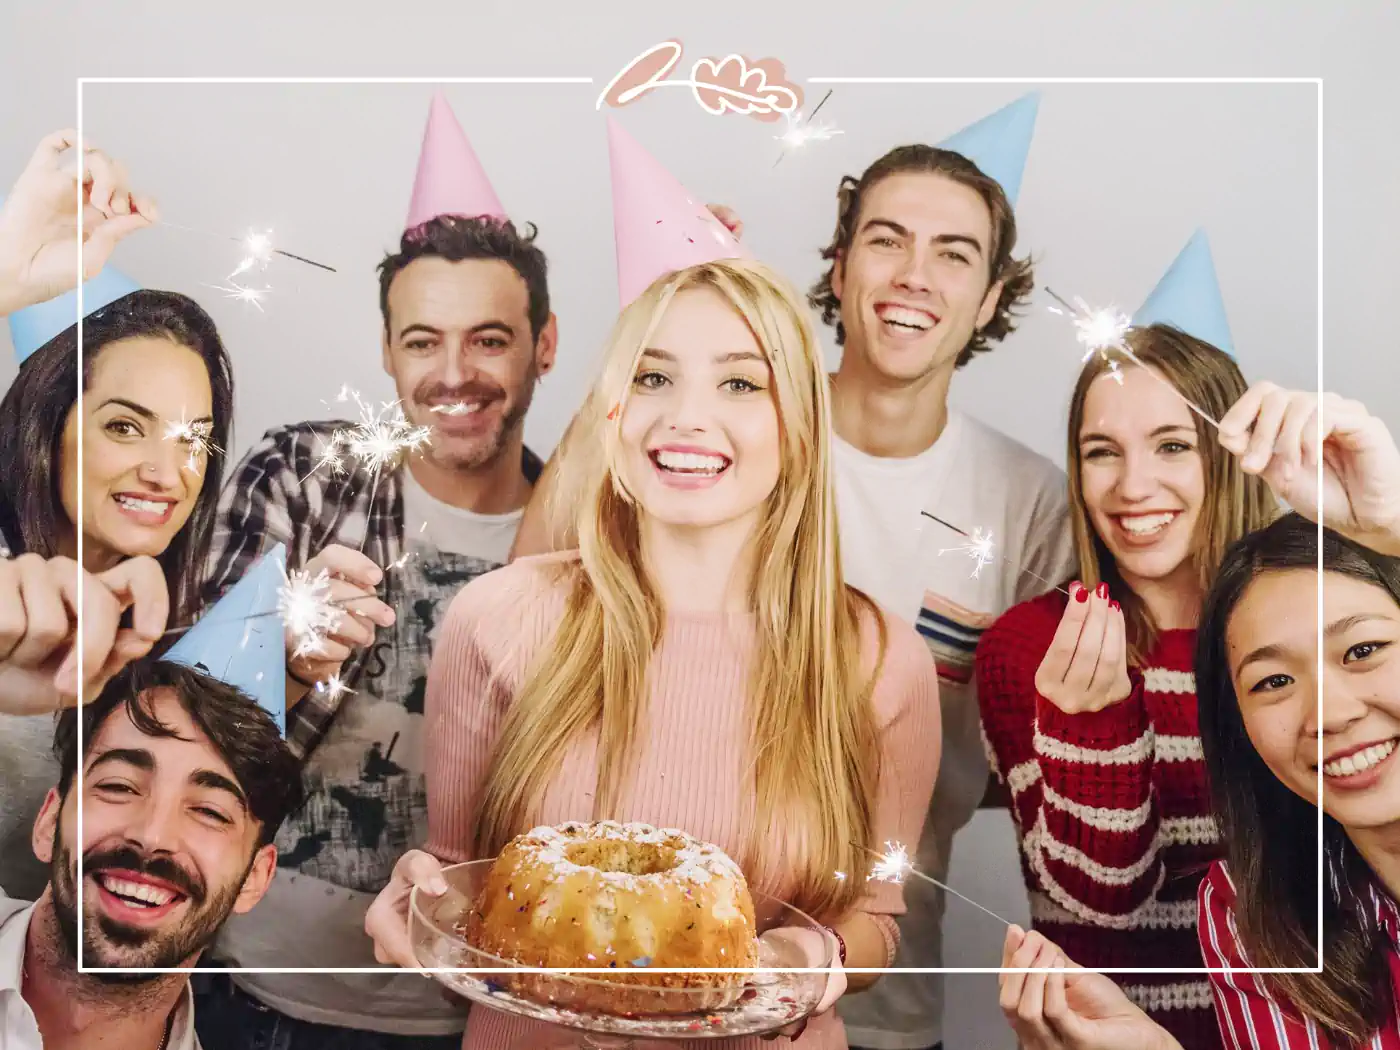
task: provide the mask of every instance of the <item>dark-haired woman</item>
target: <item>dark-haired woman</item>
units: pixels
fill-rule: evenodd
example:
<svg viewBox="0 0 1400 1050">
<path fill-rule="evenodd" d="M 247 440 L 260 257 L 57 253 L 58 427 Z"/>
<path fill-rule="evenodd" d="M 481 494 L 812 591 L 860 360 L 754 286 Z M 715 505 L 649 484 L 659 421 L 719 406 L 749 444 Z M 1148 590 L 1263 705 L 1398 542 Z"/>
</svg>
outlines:
<svg viewBox="0 0 1400 1050">
<path fill-rule="evenodd" d="M 1198 671 L 1203 746 L 1225 853 L 1202 884 L 1200 933 L 1207 966 L 1305 969 L 1323 964 L 1322 972 L 1214 975 L 1222 1034 L 1231 1048 L 1352 1047 L 1400 1050 L 1400 760 L 1400 455 L 1383 425 L 1358 406 L 1336 400 L 1322 405 L 1330 435 L 1323 454 L 1327 477 L 1319 575 L 1318 528 L 1295 514 L 1237 544 L 1226 559 L 1203 614 Z M 1304 463 L 1300 499 L 1281 493 L 1296 509 L 1315 519 L 1314 478 Z M 1324 871 L 1319 917 L 1319 851 Z M 1303 441 L 1316 440 L 1305 425 Z"/>
<path fill-rule="evenodd" d="M 227 447 L 233 404 L 231 365 L 211 318 L 192 300 L 176 293 L 140 290 L 118 298 L 85 318 L 81 359 L 74 324 L 28 356 L 0 405 L 0 534 L 14 559 L 8 573 L 26 572 L 35 580 L 40 559 L 51 573 L 82 571 L 108 581 L 140 575 L 141 561 L 158 562 L 164 593 L 154 600 L 167 604 L 170 622 L 190 623 L 198 608 L 200 580 L 219 494 L 222 460 L 209 449 Z M 0 810 L 0 885 L 14 896 L 43 887 L 43 879 L 26 844 L 34 814 L 52 781 L 50 716 L 0 717 L 0 775 L 5 783 Z M 154 639 L 140 608 L 132 621 L 147 637 L 128 639 L 129 647 L 149 649 Z M 139 596 L 112 583 L 118 606 L 135 604 Z M 82 541 L 81 567 L 60 560 L 77 560 L 80 533 Z M 161 614 L 153 636 L 165 628 L 166 616 Z M 84 393 L 80 412 L 76 399 L 80 382 Z"/>
<path fill-rule="evenodd" d="M 1230 1048 L 1400 1048 L 1400 789 L 1394 756 L 1400 734 L 1400 452 L 1384 426 L 1357 403 L 1266 388 L 1253 390 L 1222 422 L 1222 441 L 1297 511 L 1231 547 L 1204 606 L 1196 666 L 1203 747 L 1225 854 L 1202 883 L 1199 933 L 1205 962 L 1209 968 L 1323 968 L 1321 973 L 1211 974 L 1222 1038 Z M 1002 1006 L 1026 1048 L 1172 1047 L 1173 1043 L 1112 984 L 1073 974 L 1003 975 Z M 1007 940 L 1006 966 L 1072 966 L 1055 945 L 1013 929 Z M 1319 850 L 1324 859 L 1321 958 L 1316 944 Z M 1318 841 L 1318 776 L 1324 780 L 1322 835 Z M 1322 650 L 1317 617 L 1319 586 L 1322 594 Z M 1323 522 L 1320 579 L 1317 519 Z"/>
</svg>

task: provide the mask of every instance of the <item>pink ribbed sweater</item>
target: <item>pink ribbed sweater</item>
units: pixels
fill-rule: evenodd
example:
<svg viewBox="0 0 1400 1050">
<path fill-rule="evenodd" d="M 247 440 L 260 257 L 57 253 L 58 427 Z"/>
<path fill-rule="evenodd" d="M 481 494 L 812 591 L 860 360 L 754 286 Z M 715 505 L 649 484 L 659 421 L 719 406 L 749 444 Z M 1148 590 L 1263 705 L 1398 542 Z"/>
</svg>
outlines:
<svg viewBox="0 0 1400 1050">
<path fill-rule="evenodd" d="M 649 668 L 649 694 L 633 765 L 614 819 L 678 828 L 738 855 L 745 838 L 755 799 L 744 788 L 750 741 L 745 714 L 755 621 L 747 614 L 671 614 Z M 578 556 L 567 552 L 523 559 L 472 581 L 453 602 L 442 626 L 429 676 L 425 713 L 430 852 L 451 863 L 471 859 L 475 817 L 502 718 L 536 656 L 550 643 L 562 617 L 568 590 L 560 571 Z M 881 738 L 881 780 L 875 810 L 875 841 L 917 842 L 933 789 L 941 743 L 936 670 L 927 649 L 912 627 L 887 614 L 888 647 L 873 699 Z M 541 823 L 591 819 L 596 776 L 596 736 L 575 744 L 545 792 Z M 546 1026 L 477 1006 L 471 1010 L 463 1045 L 466 1050 L 494 1050 L 550 1044 Z M 833 1011 L 813 1020 L 797 1045 L 814 1050 L 839 1050 L 847 1045 L 840 1019 Z M 857 907 L 878 917 L 904 912 L 902 887 L 874 882 Z M 667 1045 L 756 1050 L 768 1045 L 755 1038 Z M 783 896 L 786 885 L 757 885 L 757 889 Z"/>
</svg>

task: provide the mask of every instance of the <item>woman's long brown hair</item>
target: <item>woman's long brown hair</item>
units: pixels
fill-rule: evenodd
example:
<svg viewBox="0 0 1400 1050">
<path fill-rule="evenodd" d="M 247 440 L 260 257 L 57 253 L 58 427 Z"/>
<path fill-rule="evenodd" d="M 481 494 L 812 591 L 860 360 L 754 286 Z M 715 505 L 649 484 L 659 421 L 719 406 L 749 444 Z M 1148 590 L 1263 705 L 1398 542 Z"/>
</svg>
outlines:
<svg viewBox="0 0 1400 1050">
<path fill-rule="evenodd" d="M 1198 449 L 1203 462 L 1205 497 L 1192 545 L 1195 573 L 1203 596 L 1208 589 L 1226 549 L 1242 536 L 1269 523 L 1277 514 L 1277 503 L 1263 479 L 1243 473 L 1237 458 L 1219 445 L 1213 426 L 1195 417 Z M 1108 381 L 1109 362 L 1097 355 L 1083 367 L 1072 397 L 1069 416 L 1067 455 L 1071 524 L 1082 583 L 1090 590 L 1105 581 L 1123 609 L 1131 665 L 1138 666 L 1153 647 L 1159 630 L 1146 607 L 1120 576 L 1114 559 L 1093 526 L 1084 503 L 1082 480 L 1083 458 L 1080 439 L 1088 390 L 1095 382 Z M 1154 370 L 1186 398 L 1218 421 L 1248 388 L 1238 365 L 1228 354 L 1167 324 L 1131 329 L 1127 342 L 1138 360 Z M 1118 366 L 1128 371 L 1141 366 L 1123 361 Z"/>
</svg>

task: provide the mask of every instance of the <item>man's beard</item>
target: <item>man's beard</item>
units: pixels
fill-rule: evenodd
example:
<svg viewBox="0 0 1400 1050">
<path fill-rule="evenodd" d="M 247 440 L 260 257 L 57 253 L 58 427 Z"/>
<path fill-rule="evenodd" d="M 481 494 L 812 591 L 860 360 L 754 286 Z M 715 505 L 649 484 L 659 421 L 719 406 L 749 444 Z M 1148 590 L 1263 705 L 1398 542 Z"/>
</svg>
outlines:
<svg viewBox="0 0 1400 1050">
<path fill-rule="evenodd" d="M 504 449 L 508 435 L 512 434 L 521 426 L 531 404 L 538 378 L 537 370 L 533 363 L 521 386 L 519 400 L 509 407 L 493 430 L 470 439 L 458 437 L 444 439 L 443 448 L 429 442 L 424 455 L 439 467 L 455 470 L 476 470 L 493 465 Z M 481 388 L 469 385 L 449 392 L 433 387 L 420 391 L 414 400 L 420 405 L 444 395 L 468 402 Z M 500 400 L 505 394 L 499 388 L 485 392 L 494 400 Z"/>
<path fill-rule="evenodd" d="M 83 962 L 91 977 L 108 984 L 137 984 L 161 978 L 161 974 L 126 974 L 94 972 L 94 968 L 176 968 L 209 945 L 233 908 L 246 874 L 210 897 L 204 883 L 164 857 L 146 858 L 128 846 L 109 850 L 92 850 L 82 858 L 85 873 L 117 868 L 162 879 L 177 887 L 187 899 L 180 905 L 189 909 L 183 921 L 173 929 L 149 930 L 123 924 L 99 913 L 94 889 L 87 894 L 83 925 Z M 78 938 L 77 899 L 71 855 L 56 829 L 51 877 L 53 909 L 61 934 L 61 943 L 76 967 Z"/>
</svg>

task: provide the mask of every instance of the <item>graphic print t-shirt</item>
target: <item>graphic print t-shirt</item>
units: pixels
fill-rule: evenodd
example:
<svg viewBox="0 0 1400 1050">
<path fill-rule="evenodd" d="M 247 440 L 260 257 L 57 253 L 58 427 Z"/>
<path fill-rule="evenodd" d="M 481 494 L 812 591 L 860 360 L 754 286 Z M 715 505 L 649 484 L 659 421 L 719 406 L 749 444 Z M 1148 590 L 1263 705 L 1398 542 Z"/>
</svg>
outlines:
<svg viewBox="0 0 1400 1050">
<path fill-rule="evenodd" d="M 836 438 L 834 459 L 843 566 L 847 582 L 863 590 L 890 611 L 914 624 L 932 652 L 938 669 L 943 748 L 935 794 L 914 860 L 919 869 L 945 881 L 954 834 L 972 818 L 983 796 L 990 772 L 981 741 L 979 711 L 973 686 L 974 653 L 982 632 L 1008 607 L 1064 581 L 1073 572 L 1065 476 L 1056 466 L 1002 433 L 958 411 L 951 411 L 943 433 L 929 450 L 908 459 L 875 458 Z M 878 1050 L 907 1050 L 931 1046 L 941 1040 L 942 977 L 935 974 L 887 974 L 870 990 L 843 998 L 839 1006 L 851 1045 Z M 900 920 L 901 944 L 895 967 L 945 966 L 941 937 L 943 895 L 922 886 L 905 892 L 908 911 Z M 979 569 L 968 550 L 969 539 L 954 529 L 991 535 L 993 557 Z"/>
<path fill-rule="evenodd" d="M 426 681 L 433 643 L 450 602 L 467 582 L 505 563 L 521 514 L 477 515 L 433 501 L 404 471 L 404 564 L 386 576 L 397 623 L 380 631 L 356 694 L 348 697 L 305 766 L 306 804 L 285 822 L 276 838 L 280 868 L 269 892 L 256 909 L 231 921 L 220 941 L 220 956 L 232 957 L 239 966 L 375 966 L 372 943 L 363 931 L 363 915 L 403 854 L 427 841 L 427 821 L 422 732 Z M 312 1022 L 411 1035 L 447 1034 L 462 1030 L 464 1014 L 418 975 L 387 969 L 382 975 L 240 975 L 235 979 L 260 1000 L 285 1013 Z"/>
</svg>

